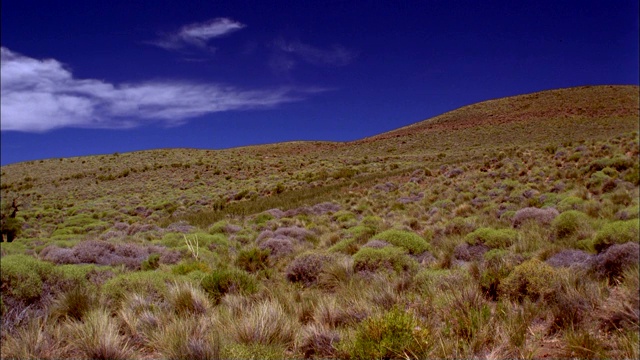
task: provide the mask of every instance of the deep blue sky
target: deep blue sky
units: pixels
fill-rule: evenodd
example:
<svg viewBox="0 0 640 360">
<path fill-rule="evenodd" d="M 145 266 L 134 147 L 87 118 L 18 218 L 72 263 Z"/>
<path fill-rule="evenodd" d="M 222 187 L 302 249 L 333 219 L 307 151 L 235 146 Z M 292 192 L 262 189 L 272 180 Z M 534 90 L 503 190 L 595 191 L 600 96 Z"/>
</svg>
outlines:
<svg viewBox="0 0 640 360">
<path fill-rule="evenodd" d="M 639 83 L 638 0 L 554 1 L 363 1 L 341 0 L 313 1 L 103 1 L 61 1 L 1 0 L 2 87 L 1 164 L 30 160 L 131 151 L 155 148 L 186 147 L 214 149 L 293 140 L 353 140 L 390 130 L 478 101 L 550 89 L 586 85 Z"/>
</svg>

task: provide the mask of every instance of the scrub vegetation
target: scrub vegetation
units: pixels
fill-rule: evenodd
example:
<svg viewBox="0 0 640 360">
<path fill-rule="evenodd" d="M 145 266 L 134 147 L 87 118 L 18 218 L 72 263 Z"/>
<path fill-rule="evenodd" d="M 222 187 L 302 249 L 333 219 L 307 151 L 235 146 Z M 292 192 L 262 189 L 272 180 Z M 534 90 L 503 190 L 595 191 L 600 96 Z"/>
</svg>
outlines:
<svg viewBox="0 0 640 360">
<path fill-rule="evenodd" d="M 324 358 L 368 359 L 381 358 L 638 358 L 639 320 L 639 90 L 636 86 L 594 86 L 549 91 L 474 104 L 391 132 L 353 142 L 292 142 L 215 151 L 176 149 L 36 161 L 2 166 L 3 235 L 12 235 L 1 243 L 1 358 L 102 358 L 241 359 Z"/>
</svg>

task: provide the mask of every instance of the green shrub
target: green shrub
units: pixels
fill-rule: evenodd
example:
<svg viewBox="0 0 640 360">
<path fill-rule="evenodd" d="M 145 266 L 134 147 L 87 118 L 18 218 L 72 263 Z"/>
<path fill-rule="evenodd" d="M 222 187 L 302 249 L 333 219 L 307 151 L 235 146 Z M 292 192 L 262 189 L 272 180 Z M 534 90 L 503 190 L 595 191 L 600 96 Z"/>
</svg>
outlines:
<svg viewBox="0 0 640 360">
<path fill-rule="evenodd" d="M 343 224 L 356 219 L 356 215 L 351 212 L 344 210 L 340 210 L 333 214 L 332 218 L 339 223 Z"/>
<path fill-rule="evenodd" d="M 576 196 L 568 196 L 561 200 L 558 204 L 558 210 L 560 211 L 575 210 L 580 208 L 584 202 L 585 201 L 581 198 Z"/>
<path fill-rule="evenodd" d="M 178 275 L 186 275 L 192 272 L 196 271 L 205 272 L 209 272 L 210 270 L 209 266 L 205 263 L 201 261 L 198 261 L 191 259 L 182 262 L 178 264 L 173 266 L 171 270 L 172 273 Z"/>
<path fill-rule="evenodd" d="M 375 236 L 373 238 L 385 241 L 395 246 L 405 249 L 410 253 L 416 255 L 421 254 L 430 249 L 430 244 L 423 238 L 417 234 L 412 232 L 401 230 L 390 229 Z"/>
<path fill-rule="evenodd" d="M 506 248 L 512 245 L 518 238 L 518 232 L 512 229 L 502 229 L 480 228 L 466 235 L 465 240 L 470 245 L 484 244 L 490 248 Z"/>
<path fill-rule="evenodd" d="M 327 250 L 330 252 L 340 252 L 345 253 L 349 255 L 353 255 L 358 251 L 359 247 L 359 243 L 356 239 L 352 238 L 347 238 L 339 241 L 332 246 Z"/>
<path fill-rule="evenodd" d="M 156 253 L 152 253 L 154 254 L 150 254 L 148 258 L 142 262 L 141 266 L 141 270 L 145 271 L 150 270 L 154 270 L 158 268 L 159 266 L 160 255 Z"/>
<path fill-rule="evenodd" d="M 517 255 L 509 251 L 498 249 L 488 251 L 484 255 L 484 262 L 480 272 L 478 282 L 483 295 L 492 300 L 497 300 L 499 295 L 499 290 L 500 282 L 508 276 L 515 267 L 521 262 L 521 258 Z"/>
<path fill-rule="evenodd" d="M 633 219 L 631 220 L 624 220 L 611 222 L 604 225 L 596 234 L 593 244 L 594 249 L 599 252 L 603 251 L 613 244 L 622 244 L 628 242 L 639 242 L 639 224 L 637 219 Z"/>
<path fill-rule="evenodd" d="M 559 285 L 559 278 L 554 268 L 544 262 L 534 258 L 523 263 L 515 267 L 513 271 L 500 284 L 500 292 L 510 299 L 520 301 L 528 298 L 534 302 L 540 299 L 547 300 L 555 293 Z"/>
<path fill-rule="evenodd" d="M 266 249 L 253 248 L 249 249 L 239 251 L 235 264 L 239 267 L 249 272 L 256 272 L 268 268 L 269 264 L 269 260 L 270 250 Z"/>
<path fill-rule="evenodd" d="M 399 308 L 394 308 L 381 316 L 369 318 L 361 323 L 358 328 L 355 335 L 355 339 L 349 351 L 349 357 L 356 359 L 402 359 L 410 357 L 414 357 L 421 358 L 426 356 L 427 347 L 424 345 L 429 343 L 427 340 L 428 336 L 427 332 L 419 328 L 416 320 L 411 314 Z"/>
<path fill-rule="evenodd" d="M 201 282 L 201 286 L 214 301 L 216 304 L 227 293 L 251 294 L 256 292 L 257 288 L 257 280 L 245 271 L 234 269 L 218 269 L 213 271 L 204 277 Z"/>
<path fill-rule="evenodd" d="M 552 221 L 552 227 L 558 239 L 563 239 L 568 238 L 590 229 L 589 218 L 586 214 L 576 210 L 570 210 L 562 213 Z"/>
<path fill-rule="evenodd" d="M 416 261 L 409 257 L 404 249 L 391 246 L 380 248 L 380 249 L 365 247 L 362 248 L 353 256 L 354 260 L 354 270 L 359 271 L 365 271 L 392 270 L 398 272 L 415 270 L 417 266 Z"/>
<path fill-rule="evenodd" d="M 10 296 L 28 303 L 38 300 L 42 294 L 45 283 L 49 286 L 56 284 L 62 279 L 62 275 L 60 271 L 54 267 L 51 263 L 40 261 L 30 256 L 17 254 L 5 256 L 0 259 L 0 278 L 1 282 L 2 296 Z"/>
<path fill-rule="evenodd" d="M 375 234 L 375 228 L 369 226 L 363 225 L 357 225 L 347 230 L 347 233 L 351 235 L 352 238 L 356 240 L 360 243 L 364 243 L 369 239 Z"/>
</svg>

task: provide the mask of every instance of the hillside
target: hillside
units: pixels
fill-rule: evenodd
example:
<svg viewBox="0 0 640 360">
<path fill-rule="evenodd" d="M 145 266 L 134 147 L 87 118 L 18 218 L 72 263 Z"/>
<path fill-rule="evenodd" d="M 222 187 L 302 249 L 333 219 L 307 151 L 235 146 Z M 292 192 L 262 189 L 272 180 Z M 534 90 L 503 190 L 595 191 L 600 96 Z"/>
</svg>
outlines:
<svg viewBox="0 0 640 360">
<path fill-rule="evenodd" d="M 69 341 L 98 322 L 114 330 L 110 357 L 161 358 L 181 356 L 236 358 L 515 357 L 638 357 L 638 230 L 640 89 L 636 86 L 589 86 L 528 94 L 476 103 L 390 132 L 352 142 L 294 142 L 217 150 L 169 149 L 26 162 L 1 167 L 2 209 L 16 199 L 21 232 L 13 243 L 2 243 L 2 357 L 98 357 L 95 344 L 76 345 Z M 31 350 L 24 347 L 34 337 L 44 344 Z M 139 319 L 142 313 L 156 325 L 150 328 Z"/>
</svg>

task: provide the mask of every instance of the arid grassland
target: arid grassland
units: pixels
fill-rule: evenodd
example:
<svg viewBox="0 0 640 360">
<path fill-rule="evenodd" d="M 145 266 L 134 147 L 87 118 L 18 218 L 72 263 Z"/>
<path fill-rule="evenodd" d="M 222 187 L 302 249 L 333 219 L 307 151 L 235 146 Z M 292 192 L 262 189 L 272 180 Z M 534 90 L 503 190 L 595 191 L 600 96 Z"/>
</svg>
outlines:
<svg viewBox="0 0 640 360">
<path fill-rule="evenodd" d="M 28 162 L 3 166 L 1 177 L 3 228 L 15 240 L 1 243 L 2 358 L 39 359 L 80 358 L 106 359 L 329 358 L 360 359 L 391 358 L 638 358 L 640 300 L 639 259 L 639 135 L 640 99 L 638 86 L 595 86 L 548 91 L 474 104 L 410 126 L 354 142 L 295 142 L 219 150 L 170 149 Z"/>
</svg>

